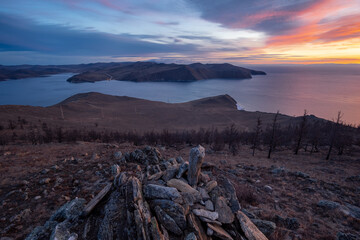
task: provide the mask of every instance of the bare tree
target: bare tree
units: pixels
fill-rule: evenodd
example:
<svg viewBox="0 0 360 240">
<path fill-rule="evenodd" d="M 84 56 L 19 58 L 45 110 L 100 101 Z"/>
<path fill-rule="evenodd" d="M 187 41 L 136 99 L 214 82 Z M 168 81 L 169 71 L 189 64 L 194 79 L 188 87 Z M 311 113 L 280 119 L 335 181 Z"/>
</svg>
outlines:
<svg viewBox="0 0 360 240">
<path fill-rule="evenodd" d="M 299 150 L 301 146 L 302 141 L 305 133 L 306 133 L 307 123 L 307 110 L 304 110 L 304 114 L 302 118 L 302 120 L 299 127 L 298 138 L 297 144 L 295 150 L 295 155 L 297 155 Z"/>
<path fill-rule="evenodd" d="M 252 156 L 254 156 L 255 155 L 255 151 L 259 144 L 259 137 L 262 131 L 262 122 L 260 118 L 260 115 L 257 119 L 257 124 L 254 130 L 255 133 L 254 134 L 252 149 L 253 149 Z"/>
<path fill-rule="evenodd" d="M 268 158 L 272 157 L 271 156 L 271 154 L 275 146 L 276 133 L 277 129 L 277 120 L 279 113 L 279 112 L 278 110 L 276 114 L 275 114 L 272 126 L 271 134 L 270 139 L 269 147 Z"/>
<path fill-rule="evenodd" d="M 343 115 L 341 112 L 342 111 L 339 111 L 337 116 L 336 123 L 333 123 L 332 126 L 332 130 L 330 136 L 330 142 L 329 149 L 328 153 L 326 157 L 326 160 L 329 160 L 335 141 L 337 137 L 337 132 L 340 125 L 342 121 L 341 120 L 341 119 Z"/>
</svg>

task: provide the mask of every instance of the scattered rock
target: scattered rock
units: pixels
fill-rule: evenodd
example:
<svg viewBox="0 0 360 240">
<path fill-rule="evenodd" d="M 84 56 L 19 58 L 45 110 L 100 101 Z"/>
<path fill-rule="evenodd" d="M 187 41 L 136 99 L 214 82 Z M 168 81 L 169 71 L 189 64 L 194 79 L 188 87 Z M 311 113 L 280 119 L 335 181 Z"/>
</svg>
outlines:
<svg viewBox="0 0 360 240">
<path fill-rule="evenodd" d="M 47 169 L 43 169 L 41 172 L 41 174 L 46 174 L 51 170 Z"/>
<path fill-rule="evenodd" d="M 275 175 L 285 173 L 285 171 L 286 171 L 284 167 L 278 167 L 272 166 L 272 168 L 273 168 L 270 172 Z"/>
<path fill-rule="evenodd" d="M 200 145 L 196 147 L 191 149 L 190 153 L 189 162 L 188 177 L 188 181 L 191 186 L 196 186 L 198 182 L 199 174 L 200 174 L 201 166 L 203 162 L 205 155 L 205 149 L 201 146 Z"/>
<path fill-rule="evenodd" d="M 307 174 L 300 171 L 299 171 L 295 173 L 295 176 L 302 178 L 307 178 L 311 177 Z"/>
<path fill-rule="evenodd" d="M 276 224 L 274 222 L 263 220 L 257 219 L 253 219 L 252 221 L 258 228 L 262 233 L 269 237 L 275 230 L 276 228 Z"/>
<path fill-rule="evenodd" d="M 121 159 L 123 154 L 122 153 L 121 151 L 118 151 L 114 153 L 114 158 L 118 160 L 120 160 Z"/>
<path fill-rule="evenodd" d="M 336 239 L 339 240 L 355 240 L 359 239 L 354 235 L 349 233 L 338 232 L 336 236 Z"/>
<path fill-rule="evenodd" d="M 332 210 L 336 209 L 340 207 L 340 204 L 339 203 L 327 200 L 320 200 L 317 204 L 317 206 L 322 208 L 326 210 Z"/>
<path fill-rule="evenodd" d="M 349 215 L 353 217 L 354 218 L 360 219 L 360 208 L 356 206 L 350 204 L 346 204 L 346 206 L 349 210 Z"/>
<path fill-rule="evenodd" d="M 41 196 L 38 196 L 34 197 L 35 200 L 37 200 L 41 199 Z"/>
<path fill-rule="evenodd" d="M 264 186 L 265 191 L 270 192 L 274 191 L 273 190 L 271 186 L 267 185 Z"/>
</svg>

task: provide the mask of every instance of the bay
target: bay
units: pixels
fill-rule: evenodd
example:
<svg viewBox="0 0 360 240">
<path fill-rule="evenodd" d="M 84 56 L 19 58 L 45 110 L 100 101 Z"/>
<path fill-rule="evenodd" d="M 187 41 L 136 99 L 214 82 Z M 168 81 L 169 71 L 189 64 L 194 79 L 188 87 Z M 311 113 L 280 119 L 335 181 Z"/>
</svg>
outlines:
<svg viewBox="0 0 360 240">
<path fill-rule="evenodd" d="M 360 123 L 360 69 L 351 67 L 351 71 L 340 71 L 337 65 L 337 69 L 306 67 L 268 67 L 258 68 L 267 72 L 267 76 L 255 76 L 251 79 L 241 80 L 234 80 L 216 79 L 191 82 L 145 82 L 141 83 L 125 81 L 104 81 L 93 83 L 85 83 L 75 84 L 65 81 L 74 74 L 70 73 L 54 75 L 45 77 L 11 80 L 0 82 L 0 105 L 18 105 L 49 106 L 57 103 L 77 93 L 94 92 L 120 96 L 127 96 L 172 103 L 184 102 L 206 97 L 224 94 L 229 94 L 238 102 L 239 108 L 251 111 L 276 112 L 278 110 L 282 113 L 293 116 L 301 116 L 305 108 L 311 114 L 330 120 L 336 117 L 338 111 L 342 111 L 344 122 L 359 125 Z"/>
</svg>

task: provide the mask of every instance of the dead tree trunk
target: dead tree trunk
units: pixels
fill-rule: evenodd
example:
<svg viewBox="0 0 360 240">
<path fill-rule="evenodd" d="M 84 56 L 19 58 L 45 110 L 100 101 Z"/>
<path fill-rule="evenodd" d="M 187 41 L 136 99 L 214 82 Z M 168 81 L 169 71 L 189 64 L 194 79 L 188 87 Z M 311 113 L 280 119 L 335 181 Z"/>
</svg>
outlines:
<svg viewBox="0 0 360 240">
<path fill-rule="evenodd" d="M 307 121 L 307 112 L 308 111 L 304 110 L 304 114 L 302 118 L 302 120 L 299 127 L 299 132 L 297 144 L 295 150 L 295 155 L 297 155 L 299 150 L 301 146 L 302 138 L 303 140 L 303 135 L 305 134 Z"/>
<path fill-rule="evenodd" d="M 326 157 L 326 160 L 329 160 L 330 158 L 331 152 L 335 142 L 337 135 L 338 128 L 341 122 L 342 115 L 340 110 L 337 115 L 336 124 L 335 122 L 332 126 L 332 129 L 330 137 L 330 142 L 329 149 L 328 153 Z"/>
<path fill-rule="evenodd" d="M 261 127 L 262 121 L 261 123 L 260 115 L 257 120 L 257 124 L 255 128 L 255 133 L 253 141 L 253 147 L 252 145 L 253 150 L 252 155 L 253 156 L 255 155 L 255 151 L 259 144 L 259 137 L 262 130 Z"/>
<path fill-rule="evenodd" d="M 270 158 L 275 144 L 275 137 L 277 125 L 277 120 L 279 113 L 279 112 L 278 110 L 276 114 L 275 114 L 272 126 L 272 130 L 271 134 L 269 147 L 268 158 Z"/>
</svg>

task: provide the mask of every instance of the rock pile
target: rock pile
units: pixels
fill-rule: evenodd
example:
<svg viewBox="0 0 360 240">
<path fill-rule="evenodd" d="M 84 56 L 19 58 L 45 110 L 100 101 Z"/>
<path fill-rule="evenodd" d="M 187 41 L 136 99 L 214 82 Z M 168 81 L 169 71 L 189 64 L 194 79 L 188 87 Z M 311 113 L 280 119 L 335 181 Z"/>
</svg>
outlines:
<svg viewBox="0 0 360 240">
<path fill-rule="evenodd" d="M 189 161 L 184 161 L 181 157 L 167 160 L 163 159 L 159 151 L 150 147 L 122 155 L 119 165 L 114 165 L 111 170 L 114 176 L 113 182 L 108 184 L 99 194 L 85 206 L 83 199 L 75 199 L 61 207 L 43 226 L 35 228 L 33 232 L 27 237 L 28 240 L 43 239 L 71 240 L 80 239 L 152 239 L 157 240 L 176 239 L 197 240 L 217 239 L 230 240 L 234 239 L 263 240 L 267 239 L 264 235 L 242 211 L 232 183 L 224 176 L 213 176 L 211 171 L 212 165 L 204 163 L 205 150 L 201 145 L 190 150 Z M 126 171 L 121 171 L 122 167 L 126 167 Z"/>
</svg>

